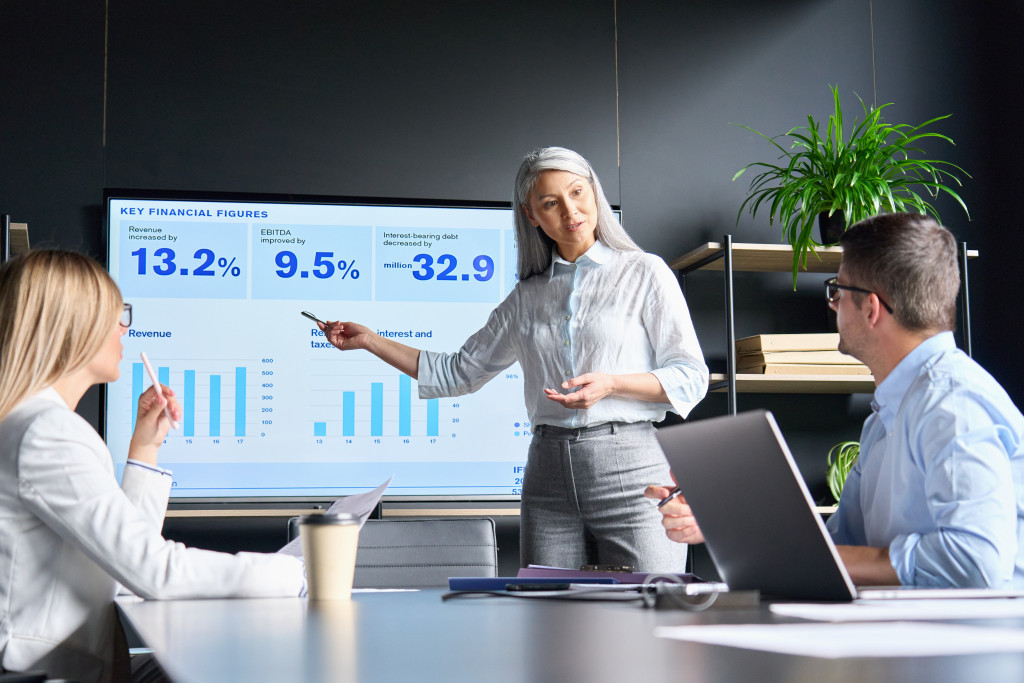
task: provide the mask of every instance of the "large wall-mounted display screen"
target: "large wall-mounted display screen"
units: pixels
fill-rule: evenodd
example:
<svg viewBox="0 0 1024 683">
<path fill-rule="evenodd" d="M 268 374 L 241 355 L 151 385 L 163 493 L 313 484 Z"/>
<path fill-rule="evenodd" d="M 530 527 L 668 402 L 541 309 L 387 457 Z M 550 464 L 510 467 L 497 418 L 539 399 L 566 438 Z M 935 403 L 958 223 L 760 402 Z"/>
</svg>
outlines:
<svg viewBox="0 0 1024 683">
<path fill-rule="evenodd" d="M 364 351 L 340 352 L 329 344 L 313 322 L 299 314 L 307 310 L 322 320 L 358 321 L 386 336 L 419 348 L 453 352 L 486 321 L 488 314 L 515 286 L 516 247 L 509 205 L 422 205 L 330 199 L 107 190 L 108 268 L 134 312 L 133 324 L 125 337 L 120 379 L 107 387 L 103 427 L 117 466 L 123 466 L 136 416 L 137 397 L 151 384 L 138 353 L 147 353 L 162 383 L 172 387 L 185 412 L 180 429 L 171 431 L 161 451 L 161 464 L 174 472 L 173 498 L 327 498 L 372 488 L 394 474 L 388 493 L 392 497 L 518 498 L 531 428 L 526 418 L 519 365 L 510 367 L 475 394 L 458 398 L 421 400 L 414 381 Z"/>
</svg>

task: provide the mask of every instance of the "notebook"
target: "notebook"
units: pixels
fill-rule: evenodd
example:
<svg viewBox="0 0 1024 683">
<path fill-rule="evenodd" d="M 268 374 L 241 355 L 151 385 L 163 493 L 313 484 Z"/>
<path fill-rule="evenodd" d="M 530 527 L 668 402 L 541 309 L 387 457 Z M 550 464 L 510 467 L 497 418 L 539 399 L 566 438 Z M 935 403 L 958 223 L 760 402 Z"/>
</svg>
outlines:
<svg viewBox="0 0 1024 683">
<path fill-rule="evenodd" d="M 758 410 L 658 429 L 657 436 L 681 491 L 697 517 L 711 557 L 723 580 L 733 590 L 759 590 L 763 597 L 815 601 L 850 601 L 854 599 L 945 598 L 1024 596 L 1024 590 L 918 589 L 899 587 L 874 587 L 857 590 L 849 577 L 771 412 Z"/>
</svg>

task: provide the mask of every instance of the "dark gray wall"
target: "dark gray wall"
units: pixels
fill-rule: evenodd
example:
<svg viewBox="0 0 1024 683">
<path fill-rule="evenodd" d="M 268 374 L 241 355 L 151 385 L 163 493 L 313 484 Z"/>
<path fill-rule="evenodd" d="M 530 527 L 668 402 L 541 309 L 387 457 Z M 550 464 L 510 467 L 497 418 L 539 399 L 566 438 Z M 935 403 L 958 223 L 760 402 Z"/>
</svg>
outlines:
<svg viewBox="0 0 1024 683">
<path fill-rule="evenodd" d="M 1014 117 L 1022 102 L 1024 7 L 1019 3 L 934 3 L 923 0 L 789 0 L 500 2 L 284 2 L 268 0 L 156 3 L 41 0 L 0 4 L 5 39 L 0 45 L 0 76 L 6 104 L 0 111 L 0 210 L 30 224 L 33 243 L 102 254 L 101 194 L 103 186 L 490 200 L 506 200 L 519 157 L 534 146 L 557 144 L 575 148 L 592 160 L 613 203 L 621 203 L 626 227 L 642 246 L 669 259 L 730 231 L 738 241 L 776 242 L 780 235 L 764 216 L 735 218 L 746 183 L 729 181 L 740 166 L 773 157 L 766 142 L 731 123 L 743 123 L 773 135 L 830 110 L 828 85 L 839 85 L 847 110 L 857 110 L 856 92 L 868 103 L 893 102 L 888 119 L 916 123 L 948 112 L 954 116 L 939 127 L 959 144 L 933 150 L 972 173 L 963 190 L 972 221 L 946 200 L 938 204 L 947 226 L 981 253 L 970 274 L 975 355 L 1019 402 L 1024 396 L 1024 365 L 1011 348 L 1021 307 L 1016 294 L 1016 255 L 1023 246 L 1014 174 L 1023 144 Z M 824 452 L 833 442 L 855 437 L 868 406 L 865 397 L 744 397 L 740 409 L 768 406 L 775 410 L 816 496 L 821 495 Z M 822 300 L 821 276 L 803 275 L 794 293 L 787 276 L 745 275 L 737 279 L 738 334 L 826 330 L 833 323 Z M 724 353 L 721 278 L 697 273 L 686 282 L 688 300 L 709 362 L 720 367 Z M 724 412 L 724 397 L 712 396 L 694 412 L 699 417 Z M 94 421 L 98 407 L 93 394 L 80 410 Z"/>
<path fill-rule="evenodd" d="M 105 181 L 120 186 L 437 198 L 507 199 L 518 158 L 530 148 L 553 140 L 588 149 L 601 169 L 615 173 L 614 20 L 611 3 L 573 2 L 546 3 L 444 2 L 277 2 L 241 0 L 135 3 L 111 2 L 108 139 Z M 558 33 L 539 50 L 529 48 L 536 26 Z"/>
<path fill-rule="evenodd" d="M 59 2 L 24 3 L 3 1 L 0 5 L 0 22 L 4 27 L 4 39 L 0 41 L 0 82 L 4 103 L 0 110 L 0 213 L 9 213 L 16 222 L 29 222 L 32 244 L 56 246 L 84 251 L 100 258 L 101 203 L 105 161 L 102 142 L 104 91 L 103 68 L 104 32 L 104 9 L 102 1 L 73 3 Z"/>
</svg>

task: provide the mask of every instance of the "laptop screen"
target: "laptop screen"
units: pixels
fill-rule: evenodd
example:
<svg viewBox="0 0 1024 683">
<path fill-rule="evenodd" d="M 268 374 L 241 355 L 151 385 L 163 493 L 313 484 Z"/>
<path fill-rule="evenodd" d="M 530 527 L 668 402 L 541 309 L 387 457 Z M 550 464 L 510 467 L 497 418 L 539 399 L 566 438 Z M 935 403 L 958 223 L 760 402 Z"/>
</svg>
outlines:
<svg viewBox="0 0 1024 683">
<path fill-rule="evenodd" d="M 692 509 L 705 538 L 708 551 L 722 577 L 732 590 L 758 590 L 766 597 L 807 600 L 850 601 L 857 595 L 771 412 L 760 410 L 688 423 L 661 429 L 656 433 L 680 489 Z"/>
</svg>

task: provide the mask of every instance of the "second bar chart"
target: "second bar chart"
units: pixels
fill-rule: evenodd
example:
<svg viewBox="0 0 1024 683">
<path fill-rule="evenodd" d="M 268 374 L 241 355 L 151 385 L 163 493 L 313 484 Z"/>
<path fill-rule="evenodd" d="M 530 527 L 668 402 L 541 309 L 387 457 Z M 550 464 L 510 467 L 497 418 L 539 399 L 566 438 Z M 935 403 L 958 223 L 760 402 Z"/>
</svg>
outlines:
<svg viewBox="0 0 1024 683">
<path fill-rule="evenodd" d="M 413 399 L 413 380 L 407 376 L 397 374 L 392 377 L 376 381 L 349 382 L 352 388 L 339 390 L 322 389 L 319 393 L 324 401 L 334 398 L 334 405 L 319 403 L 314 410 L 317 416 L 312 423 L 312 432 L 315 437 L 338 436 L 348 437 L 361 436 L 381 437 L 386 436 L 410 437 L 414 435 L 435 437 L 439 436 L 439 399 Z"/>
</svg>

